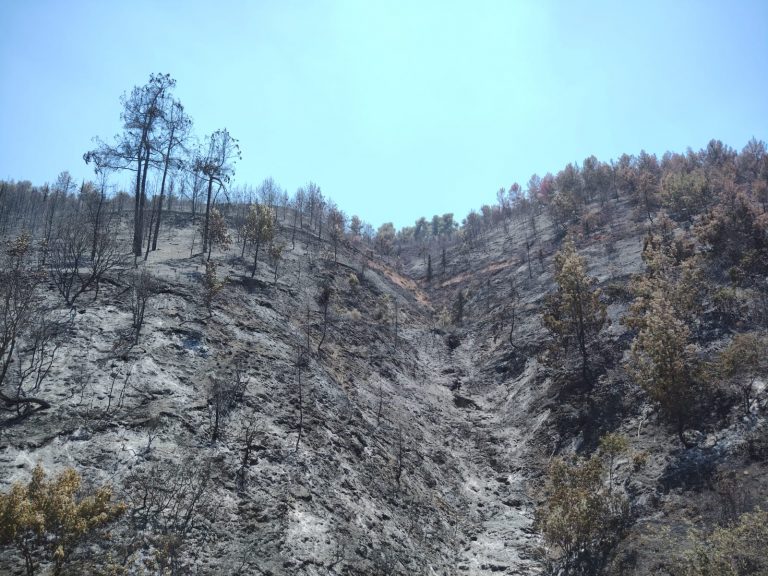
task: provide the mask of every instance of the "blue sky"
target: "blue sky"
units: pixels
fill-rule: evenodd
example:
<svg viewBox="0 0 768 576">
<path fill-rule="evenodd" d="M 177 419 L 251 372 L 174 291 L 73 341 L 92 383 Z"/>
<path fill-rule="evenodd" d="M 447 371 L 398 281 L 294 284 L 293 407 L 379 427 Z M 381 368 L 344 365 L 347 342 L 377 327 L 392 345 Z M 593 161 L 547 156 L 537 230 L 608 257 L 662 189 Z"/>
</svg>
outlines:
<svg viewBox="0 0 768 576">
<path fill-rule="evenodd" d="M 81 158 L 95 136 L 109 138 L 121 130 L 119 96 L 157 72 L 169 72 L 178 82 L 176 94 L 193 118 L 200 136 L 224 126 L 240 141 L 243 153 L 235 181 L 256 184 L 270 175 L 290 192 L 312 179 L 345 210 L 378 225 L 385 221 L 408 225 L 419 216 L 454 211 L 461 218 L 470 208 L 494 201 L 496 189 L 595 155 L 606 160 L 627 152 L 700 149 L 713 137 L 739 149 L 752 137 L 768 140 L 768 3 L 764 1 L 497 1 L 241 1 L 196 2 L 5 0 L 0 3 L 0 178 L 52 181 L 65 168 L 78 178 L 92 177 Z"/>
</svg>

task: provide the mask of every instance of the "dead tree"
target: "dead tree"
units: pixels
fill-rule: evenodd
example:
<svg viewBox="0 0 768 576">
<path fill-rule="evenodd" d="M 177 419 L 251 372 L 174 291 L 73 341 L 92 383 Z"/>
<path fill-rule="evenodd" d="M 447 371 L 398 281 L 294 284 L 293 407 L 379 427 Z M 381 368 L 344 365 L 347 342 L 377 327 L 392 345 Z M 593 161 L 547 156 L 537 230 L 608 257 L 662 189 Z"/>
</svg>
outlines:
<svg viewBox="0 0 768 576">
<path fill-rule="evenodd" d="M 97 297 L 100 283 L 107 274 L 125 264 L 126 255 L 112 231 L 107 228 L 93 232 L 82 219 L 74 216 L 61 224 L 57 236 L 49 247 L 49 269 L 51 278 L 58 291 L 68 305 L 73 306 L 78 297 L 91 288 L 95 288 Z"/>
<path fill-rule="evenodd" d="M 51 241 L 48 246 L 49 254 L 49 267 L 52 281 L 60 294 L 68 305 L 72 306 L 77 298 L 85 288 L 80 280 L 81 269 L 84 269 L 90 245 L 89 238 L 86 230 L 75 221 L 68 221 L 61 225 L 56 238 Z"/>
<path fill-rule="evenodd" d="M 47 318 L 47 311 L 41 303 L 38 288 L 45 276 L 31 266 L 31 236 L 25 233 L 6 245 L 0 266 L 0 406 L 3 410 L 15 412 L 15 419 L 23 418 L 36 411 L 50 408 L 50 402 L 30 395 L 38 391 L 52 364 L 57 345 L 52 343 L 58 332 Z M 34 382 L 31 387 L 25 386 L 31 376 Z"/>
<path fill-rule="evenodd" d="M 194 171 L 190 176 L 189 172 L 180 171 L 181 183 L 179 193 L 180 196 L 185 198 L 189 201 L 191 210 L 191 218 L 193 223 L 196 223 L 198 204 L 203 192 L 204 181 L 200 173 Z M 189 180 L 191 177 L 191 183 Z"/>
<path fill-rule="evenodd" d="M 403 463 L 404 451 L 403 442 L 402 427 L 398 425 L 397 448 L 397 455 L 395 473 L 396 487 L 397 485 L 397 492 L 399 492 L 401 488 L 401 480 L 403 469 Z"/>
<path fill-rule="evenodd" d="M 397 350 L 398 339 L 399 323 L 399 306 L 397 298 L 395 298 L 394 307 L 394 350 Z"/>
<path fill-rule="evenodd" d="M 297 374 L 298 400 L 299 415 L 297 439 L 295 449 L 296 452 L 298 452 L 303 431 L 303 422 L 304 418 L 303 407 L 303 389 L 301 377 L 303 365 L 307 362 L 307 358 L 303 354 L 301 348 L 297 352 L 296 366 Z"/>
<path fill-rule="evenodd" d="M 321 309 L 323 317 L 322 333 L 320 341 L 317 348 L 317 353 L 319 354 L 327 334 L 327 328 L 329 320 L 329 308 L 333 292 L 333 287 L 330 280 L 326 280 L 321 286 L 318 294 L 316 300 Z"/>
<path fill-rule="evenodd" d="M 130 94 L 122 98 L 123 110 L 121 114 L 125 130 L 114 146 L 101 142 L 96 149 L 88 152 L 83 156 L 86 163 L 94 162 L 97 167 L 122 170 L 136 171 L 134 206 L 133 254 L 137 258 L 141 256 L 143 243 L 147 176 L 151 167 L 156 166 L 162 142 L 160 135 L 163 129 L 164 120 L 172 103 L 171 92 L 177 82 L 167 74 L 152 74 L 147 84 L 133 89 Z"/>
<path fill-rule="evenodd" d="M 465 304 L 465 294 L 464 290 L 459 290 L 456 301 L 454 305 L 454 321 L 456 325 L 462 325 L 464 316 Z"/>
<path fill-rule="evenodd" d="M 240 491 L 244 491 L 246 484 L 247 470 L 250 465 L 251 456 L 256 447 L 257 430 L 253 422 L 249 422 L 243 429 L 241 438 L 242 446 L 242 458 L 238 474 L 238 487 Z"/>
<path fill-rule="evenodd" d="M 166 461 L 135 468 L 125 480 L 125 498 L 129 511 L 128 518 L 134 529 L 143 531 L 144 537 L 159 552 L 155 555 L 160 573 L 179 574 L 185 541 L 191 530 L 215 520 L 216 511 L 211 484 L 212 462 L 205 458 L 190 459 L 180 462 Z"/>
<path fill-rule="evenodd" d="M 157 246 L 167 177 L 170 169 L 179 169 L 182 165 L 181 159 L 173 154 L 178 148 L 183 150 L 185 141 L 188 137 L 192 122 L 179 101 L 171 100 L 168 105 L 163 116 L 163 131 L 161 137 L 164 141 L 160 147 L 162 151 L 162 162 L 163 170 L 154 227 L 154 235 L 151 241 L 151 251 L 157 250 Z M 173 182 L 171 182 L 171 193 L 173 188 Z M 152 236 L 152 230 L 149 235 Z"/>
<path fill-rule="evenodd" d="M 234 163 L 241 158 L 238 141 L 231 136 L 227 129 L 214 131 L 207 139 L 207 150 L 204 155 L 199 155 L 194 164 L 194 170 L 202 175 L 207 182 L 206 208 L 203 226 L 203 253 L 207 253 L 209 241 L 209 223 L 213 197 L 213 186 L 215 182 L 220 187 L 225 187 L 234 174 Z"/>
<path fill-rule="evenodd" d="M 45 195 L 45 222 L 42 242 L 43 246 L 47 247 L 51 244 L 52 240 L 55 217 L 61 209 L 62 199 L 65 201 L 70 192 L 72 191 L 75 185 L 69 172 L 65 171 L 59 174 L 59 175 L 51 193 Z M 47 255 L 43 250 L 43 264 Z"/>
<path fill-rule="evenodd" d="M 102 239 L 102 234 L 109 233 L 115 213 L 110 208 L 106 194 L 107 178 L 107 174 L 106 170 L 97 171 L 99 178 L 99 189 L 92 188 L 86 191 L 83 198 L 85 211 L 85 218 L 91 233 L 91 261 L 96 260 L 97 251 Z"/>
<path fill-rule="evenodd" d="M 134 345 L 138 345 L 141 330 L 144 324 L 147 303 L 155 295 L 156 289 L 155 284 L 150 274 L 145 268 L 133 272 L 131 279 L 131 301 L 132 323 L 133 339 Z"/>
<path fill-rule="evenodd" d="M 366 250 L 363 254 L 361 251 L 361 267 L 358 276 L 361 283 L 365 280 L 365 274 L 369 266 L 369 263 L 373 256 L 373 252 L 370 250 Z"/>
<path fill-rule="evenodd" d="M 237 366 L 233 374 L 226 378 L 212 377 L 208 399 L 208 405 L 210 424 L 211 438 L 214 443 L 221 437 L 227 418 L 234 408 L 242 403 L 247 387 L 247 375 L 244 366 Z"/>
<path fill-rule="evenodd" d="M 534 243 L 533 240 L 526 239 L 525 243 L 526 251 L 526 258 L 529 275 L 529 278 L 532 279 L 532 273 L 531 258 L 530 251 Z"/>
<path fill-rule="evenodd" d="M 42 383 L 48 375 L 60 345 L 59 335 L 64 331 L 67 324 L 66 321 L 56 321 L 48 310 L 40 308 L 30 328 L 17 350 L 15 377 L 15 396 L 19 398 L 38 393 Z"/>
<path fill-rule="evenodd" d="M 514 333 L 517 326 L 517 321 L 518 311 L 521 301 L 520 293 L 516 286 L 514 277 L 511 277 L 510 282 L 510 291 L 507 300 L 507 304 L 503 307 L 501 323 L 502 323 L 502 331 L 504 328 L 504 323 L 508 321 L 508 339 L 513 348 L 518 348 L 514 342 Z"/>
<path fill-rule="evenodd" d="M 147 227 L 147 237 L 146 246 L 143 259 L 146 263 L 150 251 L 152 242 L 151 242 L 155 219 L 158 214 L 158 197 L 153 195 L 152 200 L 150 207 L 150 214 L 149 223 Z"/>
<path fill-rule="evenodd" d="M 299 188 L 296 193 L 293 202 L 294 217 L 293 221 L 291 241 L 292 246 L 292 250 L 295 249 L 295 242 L 296 230 L 303 228 L 303 211 L 306 195 L 303 188 Z"/>
</svg>

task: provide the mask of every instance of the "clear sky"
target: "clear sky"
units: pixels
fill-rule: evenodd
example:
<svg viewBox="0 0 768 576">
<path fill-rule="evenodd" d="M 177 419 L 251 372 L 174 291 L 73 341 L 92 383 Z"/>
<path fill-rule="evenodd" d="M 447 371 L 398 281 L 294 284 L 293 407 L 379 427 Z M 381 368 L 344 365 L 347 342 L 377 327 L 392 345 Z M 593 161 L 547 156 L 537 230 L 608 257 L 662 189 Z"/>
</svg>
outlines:
<svg viewBox="0 0 768 576">
<path fill-rule="evenodd" d="M 244 157 L 237 169 L 236 182 L 257 184 L 269 175 L 290 192 L 312 179 L 349 214 L 356 213 L 375 225 L 388 220 L 406 226 L 419 216 L 452 211 L 462 218 L 470 208 L 494 201 L 496 189 L 595 155 L 606 161 L 626 152 L 700 149 L 713 137 L 739 149 L 752 137 L 768 140 L 768 1 L 497 1 L 471 0 L 228 1 L 0 0 L 0 178 L 52 181 L 65 168 L 79 179 L 93 175 L 81 159 L 95 135 L 108 139 L 121 130 L 119 96 L 157 72 L 170 73 L 178 82 L 176 94 L 192 117 L 199 136 L 224 126 L 240 141 Z"/>
</svg>

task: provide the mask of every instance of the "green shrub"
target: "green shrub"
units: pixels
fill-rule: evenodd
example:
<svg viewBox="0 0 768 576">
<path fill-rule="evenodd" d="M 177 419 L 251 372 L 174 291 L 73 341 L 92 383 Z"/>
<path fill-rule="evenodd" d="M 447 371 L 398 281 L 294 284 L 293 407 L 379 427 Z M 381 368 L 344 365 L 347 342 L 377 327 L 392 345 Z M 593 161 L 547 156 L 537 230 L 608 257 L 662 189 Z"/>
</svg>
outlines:
<svg viewBox="0 0 768 576">
<path fill-rule="evenodd" d="M 595 574 L 604 563 L 609 553 L 620 537 L 628 517 L 628 503 L 624 496 L 609 489 L 604 480 L 605 470 L 603 462 L 599 457 L 594 456 L 587 460 L 580 460 L 570 464 L 562 459 L 557 459 L 551 464 L 548 474 L 546 501 L 539 510 L 537 519 L 545 540 L 567 574 Z"/>
</svg>

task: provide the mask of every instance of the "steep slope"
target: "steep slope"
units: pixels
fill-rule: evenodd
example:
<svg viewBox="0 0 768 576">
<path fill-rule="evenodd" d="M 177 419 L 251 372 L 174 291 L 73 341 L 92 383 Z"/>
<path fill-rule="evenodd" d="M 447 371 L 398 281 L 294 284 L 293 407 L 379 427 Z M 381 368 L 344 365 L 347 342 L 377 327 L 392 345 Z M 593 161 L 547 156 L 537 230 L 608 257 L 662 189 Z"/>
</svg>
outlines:
<svg viewBox="0 0 768 576">
<path fill-rule="evenodd" d="M 499 444 L 517 445 L 517 428 L 501 428 L 489 399 L 477 397 L 463 405 L 451 390 L 459 374 L 469 387 L 476 376 L 469 347 L 450 351 L 443 333 L 433 328 L 431 303 L 423 291 L 384 262 L 370 259 L 363 275 L 359 275 L 365 256 L 353 249 L 342 249 L 336 264 L 329 247 L 304 229 L 291 249 L 289 229 L 280 238 L 288 246 L 275 283 L 272 268 L 260 262 L 255 278 L 250 278 L 251 263 L 220 253 L 218 274 L 230 279 L 208 313 L 203 303 L 201 282 L 204 269 L 199 256 L 188 257 L 192 228 L 185 226 L 174 230 L 146 266 L 156 283 L 138 345 L 131 345 L 130 270 L 111 278 L 96 300 L 84 299 L 75 311 L 41 392 L 54 407 L 4 428 L 0 452 L 3 487 L 26 479 L 37 461 L 52 473 L 72 465 L 91 484 L 111 483 L 132 511 L 114 532 L 113 546 L 129 572 L 153 571 L 166 564 L 177 571 L 204 574 L 373 574 L 536 573 L 532 559 L 531 508 L 521 483 L 520 466 L 494 459 Z M 320 296 L 323 286 L 332 286 L 326 337 Z M 72 570 L 93 571 L 95 558 L 84 551 Z M 21 564 L 11 554 L 3 555 L 3 570 L 12 574 Z M 246 386 L 231 407 L 218 392 L 233 394 L 236 382 Z M 217 404 L 219 408 L 218 438 L 214 440 Z M 251 455 L 244 465 L 246 445 Z"/>
<path fill-rule="evenodd" d="M 765 501 L 765 456 L 746 462 L 740 454 L 765 418 L 741 419 L 726 411 L 698 432 L 702 440 L 694 450 L 679 449 L 674 435 L 620 365 L 632 334 L 619 322 L 629 305 L 628 279 L 643 270 L 641 255 L 645 225 L 632 220 L 630 207 L 619 200 L 611 227 L 576 239 L 604 293 L 610 320 L 595 351 L 598 376 L 587 387 L 575 384 L 567 356 L 553 354 L 540 316 L 546 294 L 553 289 L 553 258 L 561 242 L 544 214 L 485 230 L 471 241 L 457 237 L 425 245 L 402 245 L 396 258 L 377 255 L 352 241 L 335 248 L 309 228 L 293 231 L 288 220 L 281 221 L 277 242 L 286 246 L 277 272 L 261 260 L 252 278 L 253 256 L 214 251 L 219 277 L 229 279 L 208 310 L 204 301 L 202 256 L 190 256 L 195 227 L 181 214 L 145 267 L 156 282 L 138 344 L 131 344 L 131 268 L 110 276 L 97 297 L 89 291 L 72 311 L 62 306 L 52 286 L 43 295 L 68 322 L 50 371 L 39 392 L 53 408 L 0 426 L 0 489 L 27 479 L 37 461 L 53 472 L 72 465 L 91 486 L 110 483 L 130 511 L 112 530 L 112 540 L 83 546 L 72 562 L 71 573 L 99 573 L 110 549 L 113 563 L 128 573 L 257 574 L 432 574 L 439 575 L 540 574 L 551 568 L 535 525 L 535 510 L 543 499 L 544 474 L 554 455 L 593 454 L 602 435 L 615 431 L 629 438 L 631 451 L 618 459 L 613 473 L 630 502 L 633 525 L 606 563 L 609 573 L 655 574 L 687 546 L 687 523 L 716 513 L 742 492 L 724 493 L 717 474 L 726 470 L 750 479 L 745 492 Z M 20 559 L 7 550 L 0 558 L 0 572 L 22 574 Z M 763 384 L 755 390 L 762 411 L 768 402 Z M 427 254 L 433 258 L 433 277 L 427 280 Z M 644 467 L 637 468 L 633 456 L 644 455 Z"/>
<path fill-rule="evenodd" d="M 510 491 L 520 494 L 521 518 L 530 519 L 530 507 L 544 501 L 545 474 L 553 458 L 598 455 L 600 438 L 611 432 L 625 437 L 629 449 L 617 458 L 612 471 L 613 480 L 627 499 L 628 515 L 616 549 L 609 548 L 600 566 L 584 573 L 635 574 L 671 573 L 696 540 L 694 527 L 704 534 L 714 526 L 732 526 L 740 514 L 764 506 L 767 499 L 765 413 L 768 403 L 763 374 L 756 379 L 758 390 L 750 415 L 746 415 L 716 376 L 716 359 L 732 335 L 711 302 L 723 285 L 705 269 L 699 283 L 703 307 L 696 323 L 700 358 L 712 380 L 701 390 L 703 411 L 690 426 L 691 447 L 684 448 L 663 415 L 622 366 L 634 333 L 622 323 L 632 300 L 629 280 L 646 270 L 641 254 L 648 224 L 634 219 L 630 205 L 618 199 L 612 224 L 587 234 L 575 233 L 576 246 L 602 291 L 609 321 L 591 352 L 595 365 L 592 379 L 581 383 L 571 359 L 561 350 L 550 350 L 551 339 L 541 323 L 545 295 L 553 289 L 554 255 L 562 246 L 548 218 L 538 215 L 533 226 L 523 218 L 513 220 L 506 231 L 501 225 L 484 231 L 470 243 L 466 238 L 405 247 L 400 255 L 405 272 L 421 284 L 445 322 L 447 338 L 456 347 L 451 357 L 459 359 L 454 382 L 457 396 L 483 414 L 483 426 L 475 427 L 472 434 L 487 467 L 483 477 L 490 482 L 494 469 L 515 479 Z M 477 556 L 491 558 L 505 537 L 517 540 L 516 548 L 525 554 L 532 549 L 519 541 L 531 524 L 517 522 L 502 505 L 504 498 L 488 499 L 493 503 L 479 528 Z M 753 317 L 735 315 L 743 330 L 763 330 L 766 316 L 757 311 Z M 551 564 L 541 549 L 534 552 L 541 568 L 557 574 L 563 564 Z M 427 279 L 427 254 L 432 258 L 432 279 Z M 690 233 L 681 228 L 676 231 L 680 238 Z M 463 319 L 456 320 L 460 301 Z"/>
</svg>

